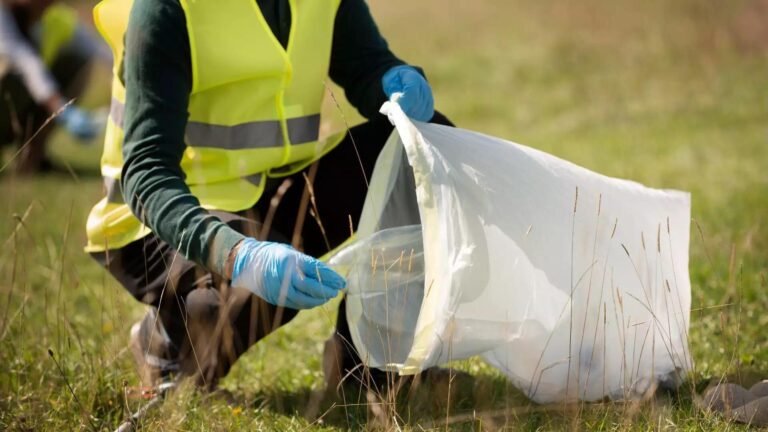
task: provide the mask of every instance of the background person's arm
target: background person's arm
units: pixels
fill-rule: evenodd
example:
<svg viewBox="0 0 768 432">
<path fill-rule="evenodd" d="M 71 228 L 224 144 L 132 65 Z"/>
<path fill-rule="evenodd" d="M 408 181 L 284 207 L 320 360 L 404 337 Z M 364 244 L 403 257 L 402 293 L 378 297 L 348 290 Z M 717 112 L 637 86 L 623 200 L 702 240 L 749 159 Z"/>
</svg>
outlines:
<svg viewBox="0 0 768 432">
<path fill-rule="evenodd" d="M 54 79 L 50 72 L 32 45 L 25 39 L 10 12 L 4 6 L 0 5 L 0 56 L 5 57 L 11 66 L 12 70 L 19 75 L 33 99 L 40 105 L 44 106 L 51 114 L 63 107 L 63 102 Z"/>
<path fill-rule="evenodd" d="M 186 185 L 180 163 L 185 149 L 184 134 L 188 116 L 187 109 L 192 84 L 190 52 L 184 12 L 177 0 L 135 0 L 126 35 L 126 48 L 123 69 L 127 94 L 124 119 L 125 137 L 123 147 L 124 165 L 122 173 L 122 185 L 124 197 L 134 213 L 160 238 L 178 250 L 186 257 L 221 275 L 228 275 L 225 264 L 230 251 L 244 237 L 204 210 Z"/>
<path fill-rule="evenodd" d="M 111 67 L 113 59 L 111 50 L 101 37 L 96 34 L 88 28 L 82 25 L 78 25 L 72 38 L 68 45 L 75 51 L 82 54 L 89 59 L 98 61 L 107 66 Z"/>
</svg>

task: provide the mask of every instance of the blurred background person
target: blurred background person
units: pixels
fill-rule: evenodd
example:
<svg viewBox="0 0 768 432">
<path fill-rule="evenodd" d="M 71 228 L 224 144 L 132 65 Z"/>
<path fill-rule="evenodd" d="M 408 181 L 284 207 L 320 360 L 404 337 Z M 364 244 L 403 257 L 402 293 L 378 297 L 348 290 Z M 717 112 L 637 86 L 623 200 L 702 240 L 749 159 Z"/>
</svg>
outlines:
<svg viewBox="0 0 768 432">
<path fill-rule="evenodd" d="M 50 116 L 55 115 L 55 123 L 66 129 L 73 137 L 80 141 L 90 140 L 100 133 L 100 122 L 90 113 L 68 102 L 81 94 L 88 80 L 88 67 L 94 59 L 111 64 L 112 58 L 110 50 L 97 36 L 79 22 L 76 11 L 69 7 L 50 0 L 0 0 L 0 146 L 15 145 L 23 146 L 15 159 L 17 173 L 30 174 L 51 167 L 45 155 L 45 144 L 53 127 L 41 128 Z"/>
</svg>

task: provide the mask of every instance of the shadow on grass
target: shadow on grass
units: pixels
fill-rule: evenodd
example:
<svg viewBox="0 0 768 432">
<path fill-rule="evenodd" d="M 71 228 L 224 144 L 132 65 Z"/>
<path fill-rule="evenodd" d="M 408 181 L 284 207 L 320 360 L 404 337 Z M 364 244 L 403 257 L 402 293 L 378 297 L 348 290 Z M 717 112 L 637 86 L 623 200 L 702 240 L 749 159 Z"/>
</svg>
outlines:
<svg viewBox="0 0 768 432">
<path fill-rule="evenodd" d="M 660 390 L 651 399 L 623 402 L 604 402 L 544 405 L 534 404 L 502 377 L 487 375 L 472 376 L 460 373 L 451 380 L 449 390 L 447 381 L 439 380 L 428 382 L 424 380 L 401 386 L 393 396 L 351 384 L 342 385 L 337 394 L 327 394 L 309 389 L 294 391 L 281 391 L 265 390 L 256 394 L 252 407 L 271 411 L 286 416 L 299 416 L 312 425 L 333 427 L 350 430 L 383 430 L 448 428 L 454 430 L 496 430 L 511 427 L 521 430 L 545 430 L 566 428 L 606 430 L 617 424 L 628 430 L 641 425 L 650 426 L 665 422 L 678 425 L 699 425 L 722 426 L 721 420 L 697 409 L 694 400 L 701 387 L 705 387 L 707 380 L 701 379 L 685 383 L 676 390 Z M 751 381 L 755 380 L 754 373 L 750 373 Z"/>
<path fill-rule="evenodd" d="M 355 430 L 363 428 L 384 429 L 390 430 L 405 425 L 429 428 L 449 424 L 453 427 L 470 426 L 487 420 L 490 413 L 494 417 L 504 417 L 504 413 L 514 416 L 516 411 L 529 409 L 535 405 L 503 378 L 486 375 L 474 376 L 459 372 L 431 379 L 421 377 L 391 386 L 394 390 L 387 390 L 348 382 L 338 388 L 337 392 L 314 391 L 307 388 L 295 391 L 265 390 L 256 394 L 254 402 L 255 408 L 268 410 L 288 416 L 299 416 L 311 423 Z"/>
</svg>

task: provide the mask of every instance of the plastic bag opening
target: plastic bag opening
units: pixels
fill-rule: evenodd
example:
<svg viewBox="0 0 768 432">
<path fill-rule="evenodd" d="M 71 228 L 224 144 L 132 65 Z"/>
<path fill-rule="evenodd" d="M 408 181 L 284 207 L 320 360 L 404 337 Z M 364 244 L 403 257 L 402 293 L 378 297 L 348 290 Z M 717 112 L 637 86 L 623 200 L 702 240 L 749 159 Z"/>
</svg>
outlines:
<svg viewBox="0 0 768 432">
<path fill-rule="evenodd" d="M 352 314 L 349 324 L 354 327 L 352 334 L 354 338 L 366 342 L 356 345 L 365 347 L 364 359 L 370 367 L 395 371 L 405 363 L 413 343 L 414 333 L 424 293 L 424 266 L 422 232 L 420 224 L 384 229 L 355 243 L 334 258 L 333 264 L 347 269 L 347 283 L 353 287 L 347 294 L 347 308 Z"/>
</svg>

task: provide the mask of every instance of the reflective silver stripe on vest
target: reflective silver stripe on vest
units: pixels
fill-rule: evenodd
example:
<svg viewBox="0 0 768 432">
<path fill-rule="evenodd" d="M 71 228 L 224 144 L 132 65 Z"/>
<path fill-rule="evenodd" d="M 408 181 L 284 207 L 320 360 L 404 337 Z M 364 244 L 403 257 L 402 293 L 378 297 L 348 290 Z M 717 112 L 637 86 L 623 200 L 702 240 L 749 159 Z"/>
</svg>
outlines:
<svg viewBox="0 0 768 432">
<path fill-rule="evenodd" d="M 107 202 L 111 204 L 125 204 L 121 189 L 120 180 L 108 177 L 103 177 L 104 186 L 106 193 Z"/>
<path fill-rule="evenodd" d="M 279 121 L 259 121 L 230 126 L 215 125 L 197 122 L 188 122 L 185 134 L 186 142 L 193 147 L 206 148 L 215 148 L 229 150 L 236 150 L 254 148 L 260 148 L 283 147 L 283 141 Z"/>
<path fill-rule="evenodd" d="M 284 145 L 283 138 L 279 120 L 250 122 L 232 126 L 216 125 L 198 122 L 188 122 L 185 134 L 186 141 L 190 146 L 202 148 L 213 148 L 229 150 L 234 150 L 258 148 L 278 148 Z M 320 114 L 309 116 L 287 119 L 288 135 L 292 143 L 297 144 L 316 141 L 319 135 Z"/>
<path fill-rule="evenodd" d="M 234 150 L 254 148 L 267 148 L 282 147 L 284 143 L 279 120 L 269 120 L 244 123 L 232 126 L 225 126 L 191 121 L 186 125 L 185 138 L 187 143 L 194 147 Z M 307 116 L 287 119 L 288 136 L 292 144 L 299 144 L 317 141 L 319 136 L 320 114 L 316 114 Z M 124 127 L 125 105 L 113 97 L 110 108 L 110 116 L 117 125 Z"/>
<path fill-rule="evenodd" d="M 121 127 L 123 126 L 124 118 L 124 110 L 125 108 L 123 103 L 112 97 L 110 108 L 110 117 L 112 118 L 113 122 Z"/>
<path fill-rule="evenodd" d="M 320 114 L 308 116 L 288 119 L 287 124 L 289 139 L 292 144 L 298 144 L 317 141 L 319 136 L 320 120 Z"/>
</svg>

